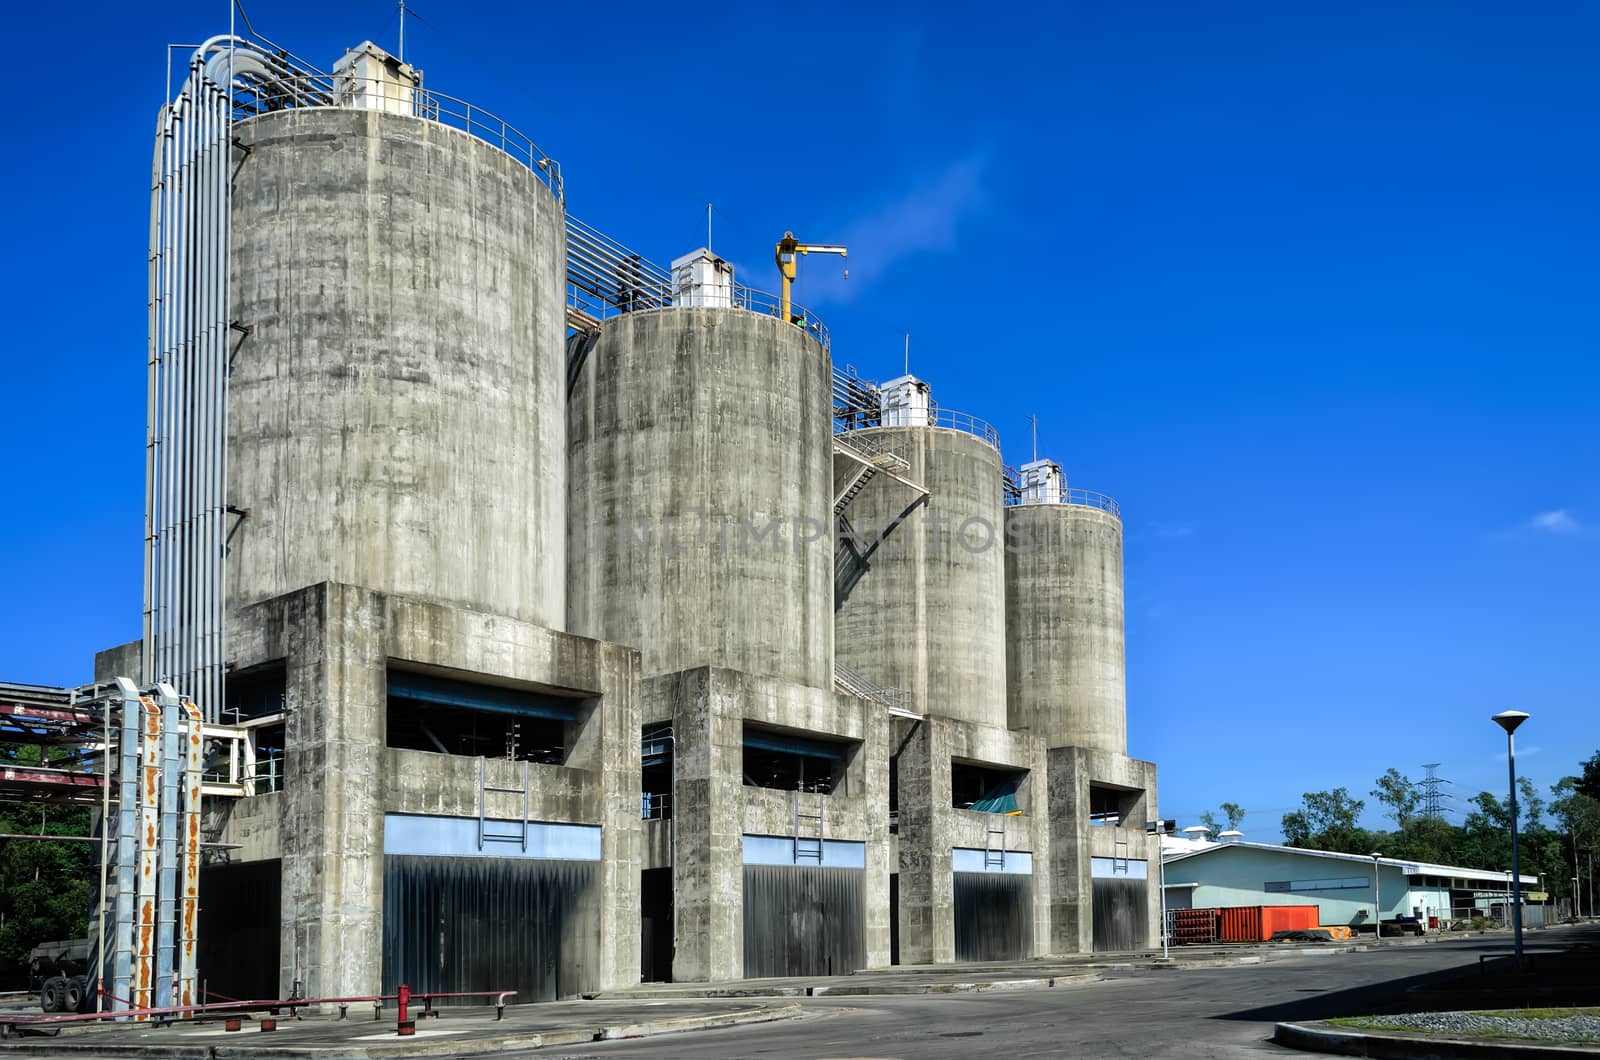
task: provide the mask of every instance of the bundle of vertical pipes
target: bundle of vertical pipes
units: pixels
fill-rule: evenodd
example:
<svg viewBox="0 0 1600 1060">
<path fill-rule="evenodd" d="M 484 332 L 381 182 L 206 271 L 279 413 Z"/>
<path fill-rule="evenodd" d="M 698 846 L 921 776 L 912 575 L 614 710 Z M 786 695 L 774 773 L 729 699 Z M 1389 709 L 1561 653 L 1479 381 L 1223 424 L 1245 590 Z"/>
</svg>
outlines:
<svg viewBox="0 0 1600 1060">
<path fill-rule="evenodd" d="M 153 158 L 149 250 L 146 542 L 144 577 L 143 681 L 167 680 L 202 705 L 209 720 L 219 720 L 222 705 L 223 639 L 222 565 L 226 511 L 226 383 L 231 325 L 229 278 L 231 132 L 234 79 L 268 80 L 277 76 L 269 56 L 240 48 L 237 37 L 213 37 L 193 53 L 181 91 L 160 111 Z"/>
</svg>

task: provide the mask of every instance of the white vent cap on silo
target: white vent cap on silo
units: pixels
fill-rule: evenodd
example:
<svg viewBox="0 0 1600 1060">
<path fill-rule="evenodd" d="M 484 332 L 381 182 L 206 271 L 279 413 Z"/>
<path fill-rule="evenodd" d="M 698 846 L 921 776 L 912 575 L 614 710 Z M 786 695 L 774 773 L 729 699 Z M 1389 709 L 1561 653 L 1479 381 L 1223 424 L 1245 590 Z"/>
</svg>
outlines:
<svg viewBox="0 0 1600 1060">
<path fill-rule="evenodd" d="M 732 264 L 703 247 L 671 261 L 671 268 L 673 305 L 690 307 L 731 308 L 733 304 L 732 292 L 734 271 Z"/>
<path fill-rule="evenodd" d="M 1058 463 L 1048 459 L 1037 459 L 1021 466 L 1019 470 L 1020 504 L 1057 504 L 1062 502 L 1067 483 L 1064 471 Z"/>
<path fill-rule="evenodd" d="M 333 69 L 334 101 L 336 106 L 408 115 L 414 113 L 415 94 L 422 81 L 421 72 L 368 40 L 346 52 Z"/>
<path fill-rule="evenodd" d="M 879 384 L 881 424 L 886 427 L 930 426 L 931 390 L 930 384 L 908 374 Z"/>
</svg>

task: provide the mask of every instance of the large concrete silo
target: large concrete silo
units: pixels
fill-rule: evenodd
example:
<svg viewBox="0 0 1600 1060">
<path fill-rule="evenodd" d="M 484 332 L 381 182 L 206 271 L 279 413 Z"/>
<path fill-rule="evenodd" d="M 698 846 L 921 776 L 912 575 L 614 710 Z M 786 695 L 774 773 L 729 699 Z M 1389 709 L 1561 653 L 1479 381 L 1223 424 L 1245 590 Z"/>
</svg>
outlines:
<svg viewBox="0 0 1600 1060">
<path fill-rule="evenodd" d="M 570 464 L 568 630 L 640 648 L 646 676 L 711 665 L 831 690 L 833 681 L 830 399 L 831 361 L 818 341 L 787 321 L 736 307 L 692 306 L 626 313 L 605 321 L 569 398 Z"/>
<path fill-rule="evenodd" d="M 880 475 L 852 501 L 844 515 L 869 552 L 866 571 L 845 596 L 834 617 L 838 661 L 880 685 L 910 690 L 915 710 L 1004 728 L 1007 722 L 1004 623 L 1003 463 L 997 437 L 987 424 L 923 404 L 898 413 L 886 410 L 883 426 L 850 431 L 843 438 L 865 448 L 897 453 L 910 464 L 904 475 L 927 488 L 928 502 L 899 525 L 893 525 L 908 504 L 907 490 Z M 926 384 L 899 380 L 884 386 L 885 393 L 914 392 L 926 398 Z"/>
<path fill-rule="evenodd" d="M 1006 610 L 1010 724 L 1044 738 L 1048 747 L 1077 746 L 1126 755 L 1123 563 L 1123 529 L 1117 506 L 1103 495 L 1067 490 L 1058 465 L 1039 460 L 1023 469 L 1022 502 L 1007 509 Z"/>
<path fill-rule="evenodd" d="M 560 628 L 565 610 L 564 220 L 559 199 L 523 161 L 462 131 L 412 116 L 406 108 L 319 107 L 266 113 L 238 123 L 234 135 L 243 148 L 234 190 L 232 279 L 235 318 L 248 329 L 234 358 L 228 426 L 229 500 L 249 512 L 232 541 L 227 602 L 232 609 L 326 579 L 449 603 Z"/>
</svg>

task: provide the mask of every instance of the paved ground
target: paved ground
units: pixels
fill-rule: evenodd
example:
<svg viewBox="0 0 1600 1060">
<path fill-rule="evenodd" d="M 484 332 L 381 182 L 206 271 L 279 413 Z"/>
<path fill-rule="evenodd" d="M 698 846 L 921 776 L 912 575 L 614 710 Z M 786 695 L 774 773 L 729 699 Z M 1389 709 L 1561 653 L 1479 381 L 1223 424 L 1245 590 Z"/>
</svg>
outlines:
<svg viewBox="0 0 1600 1060">
<path fill-rule="evenodd" d="M 1148 960 L 1107 962 L 1090 959 L 945 967 L 924 972 L 900 969 L 825 980 L 745 983 L 788 996 L 711 1000 L 661 996 L 512 1007 L 505 1023 L 492 1023 L 484 1010 L 454 1012 L 419 1024 L 417 1040 L 396 1040 L 391 1010 L 380 1024 L 367 1019 L 282 1021 L 278 1033 L 225 1033 L 217 1025 L 161 1029 L 103 1027 L 49 1039 L 15 1039 L 0 1046 L 0 1058 L 67 1054 L 156 1058 L 278 1055 L 313 1060 L 342 1057 L 513 1055 L 535 1060 L 648 1056 L 665 1060 L 880 1058 L 939 1060 L 988 1055 L 1005 1060 L 1035 1057 L 1302 1057 L 1267 1042 L 1275 1023 L 1337 1016 L 1487 1006 L 1477 996 L 1451 1006 L 1437 990 L 1443 980 L 1477 968 L 1480 956 L 1508 953 L 1509 938 L 1497 936 L 1355 949 L 1337 946 L 1257 949 L 1223 954 L 1184 952 L 1182 967 L 1158 967 Z M 1561 950 L 1577 942 L 1600 943 L 1600 927 L 1531 933 L 1530 949 Z M 776 1016 L 799 1017 L 714 1030 L 677 1030 L 710 1019 L 771 1019 Z M 869 988 L 867 994 L 804 996 L 806 988 Z M 679 1032 L 631 1041 L 595 1041 L 675 1030 Z M 905 993 L 919 985 L 936 993 Z"/>
<path fill-rule="evenodd" d="M 802 999 L 805 1016 L 796 1021 L 518 1054 L 536 1060 L 649 1056 L 658 1060 L 723 1060 L 727 1058 L 909 1058 L 913 1060 L 953 1060 L 984 1056 L 1016 1060 L 1037 1057 L 1154 1057 L 1217 1058 L 1305 1056 L 1267 1042 L 1276 1021 L 1405 1010 L 1418 1004 L 1406 990 L 1445 971 L 1475 967 L 1481 954 L 1506 952 L 1507 939 L 1488 937 L 1418 946 L 1385 946 L 1364 952 L 1330 952 L 1242 966 L 1157 970 L 1106 970 L 1107 981 L 1031 991 L 935 995 Z M 1530 936 L 1530 946 L 1578 941 L 1576 932 L 1552 931 Z"/>
</svg>

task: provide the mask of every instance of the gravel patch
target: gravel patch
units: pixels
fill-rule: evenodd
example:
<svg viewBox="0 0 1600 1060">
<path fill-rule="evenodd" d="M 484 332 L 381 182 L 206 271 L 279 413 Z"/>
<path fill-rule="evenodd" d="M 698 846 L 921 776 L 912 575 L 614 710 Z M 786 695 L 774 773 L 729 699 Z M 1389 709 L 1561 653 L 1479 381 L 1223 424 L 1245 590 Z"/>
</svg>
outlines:
<svg viewBox="0 0 1600 1060">
<path fill-rule="evenodd" d="M 1406 1029 L 1448 1036 L 1501 1036 L 1567 1042 L 1600 1042 L 1600 1013 L 1542 1016 L 1520 1016 L 1510 1013 L 1493 1015 L 1461 1012 L 1441 1012 L 1385 1016 L 1336 1021 L 1343 1025 L 1373 1029 Z"/>
</svg>

